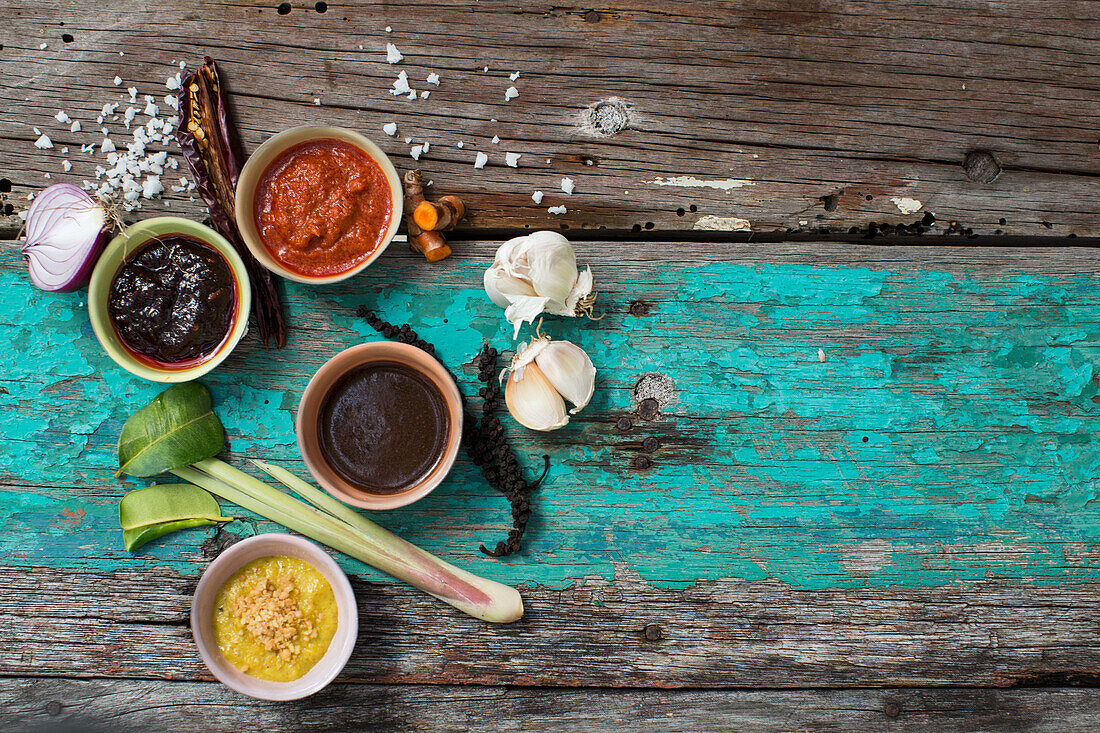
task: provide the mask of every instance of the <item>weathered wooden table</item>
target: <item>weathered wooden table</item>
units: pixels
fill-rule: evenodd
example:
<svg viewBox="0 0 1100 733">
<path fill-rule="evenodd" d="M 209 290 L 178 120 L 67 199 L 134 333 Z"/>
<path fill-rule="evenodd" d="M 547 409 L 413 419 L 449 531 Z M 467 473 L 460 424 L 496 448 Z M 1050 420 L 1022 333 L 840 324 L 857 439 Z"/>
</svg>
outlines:
<svg viewBox="0 0 1100 733">
<path fill-rule="evenodd" d="M 286 351 L 264 351 L 253 335 L 207 379 L 230 434 L 230 461 L 263 456 L 302 472 L 291 425 L 298 398 L 312 371 L 340 348 L 377 337 L 353 312 L 363 303 L 433 340 L 470 395 L 477 388 L 472 360 L 483 338 L 507 349 L 511 332 L 481 291 L 480 277 L 498 242 L 524 229 L 565 228 L 598 278 L 600 322 L 548 321 L 549 333 L 584 345 L 600 368 L 595 401 L 565 429 L 544 436 L 507 424 L 532 470 L 544 451 L 553 460 L 522 555 L 496 561 L 477 551 L 506 533 L 508 508 L 463 457 L 447 483 L 424 501 L 379 517 L 391 529 L 470 570 L 523 588 L 528 615 L 510 627 L 484 625 L 344 557 L 359 596 L 361 633 L 351 662 L 336 684 L 304 702 L 273 704 L 246 699 L 211 681 L 186 626 L 190 597 L 201 569 L 231 540 L 277 527 L 258 518 L 172 536 L 133 555 L 122 551 L 116 501 L 137 483 L 112 478 L 120 423 L 161 389 L 117 369 L 94 341 L 81 294 L 47 295 L 32 288 L 13 247 L 0 267 L 0 331 L 6 356 L 0 396 L 0 728 L 101 724 L 104 730 L 188 729 L 557 730 L 1096 730 L 1100 723 L 1098 446 L 1100 323 L 1098 142 L 1100 7 L 1096 2 L 676 2 L 623 0 L 579 7 L 535 3 L 209 2 L 70 4 L 6 0 L 0 25 L 0 190 L 4 237 L 15 238 L 26 195 L 53 181 L 91 179 L 102 155 L 78 146 L 99 141 L 98 109 L 131 85 L 162 98 L 167 77 L 208 53 L 219 59 L 248 149 L 288 125 L 323 122 L 357 128 L 381 143 L 401 169 L 420 166 L 440 191 L 462 194 L 473 210 L 450 259 L 432 266 L 396 243 L 370 271 L 337 288 L 285 287 L 292 330 Z M 167 212 L 203 218 L 201 204 L 173 191 L 129 218 Z M 414 101 L 388 93 L 400 70 L 431 97 Z M 52 119 L 59 110 L 84 123 L 78 134 Z M 54 149 L 35 149 L 35 126 L 52 137 Z M 399 65 L 386 64 L 387 41 L 405 56 Z M 429 141 L 430 149 L 415 163 L 409 147 Z"/>
</svg>

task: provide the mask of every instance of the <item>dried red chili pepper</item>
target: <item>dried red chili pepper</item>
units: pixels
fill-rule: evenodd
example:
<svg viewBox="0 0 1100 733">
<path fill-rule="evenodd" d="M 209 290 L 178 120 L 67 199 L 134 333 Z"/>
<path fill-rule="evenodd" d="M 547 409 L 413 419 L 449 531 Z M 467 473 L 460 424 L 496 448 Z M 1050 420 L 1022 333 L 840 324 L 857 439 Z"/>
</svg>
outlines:
<svg viewBox="0 0 1100 733">
<path fill-rule="evenodd" d="M 177 132 L 177 141 L 200 194 L 207 205 L 214 227 L 233 245 L 244 261 L 253 291 L 253 312 L 262 341 L 267 346 L 272 340 L 278 349 L 286 345 L 286 326 L 279 294 L 272 274 L 260 265 L 244 244 L 235 221 L 235 191 L 243 157 L 238 136 L 230 121 L 226 94 L 213 59 L 205 56 L 203 65 L 187 74 L 182 80 L 178 97 L 181 120 Z"/>
</svg>

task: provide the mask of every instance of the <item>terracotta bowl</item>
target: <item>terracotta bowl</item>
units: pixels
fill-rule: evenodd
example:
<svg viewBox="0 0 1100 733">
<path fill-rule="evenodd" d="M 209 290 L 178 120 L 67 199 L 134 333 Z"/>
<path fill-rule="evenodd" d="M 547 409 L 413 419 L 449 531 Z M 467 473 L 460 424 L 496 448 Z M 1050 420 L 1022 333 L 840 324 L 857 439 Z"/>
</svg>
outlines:
<svg viewBox="0 0 1100 733">
<path fill-rule="evenodd" d="M 397 170 L 381 148 L 359 133 L 344 128 L 328 126 L 303 126 L 286 130 L 269 138 L 248 158 L 239 176 L 235 194 L 235 213 L 240 233 L 249 250 L 264 267 L 287 279 L 308 284 L 327 284 L 342 281 L 360 272 L 376 260 L 388 246 L 400 224 L 403 212 L 403 192 Z M 381 168 L 389 184 L 393 209 L 390 223 L 379 246 L 366 260 L 349 270 L 330 276 L 309 276 L 293 271 L 274 259 L 262 240 L 256 226 L 254 207 L 256 189 L 263 175 L 271 163 L 289 148 L 306 141 L 333 139 L 348 143 L 360 149 Z"/>
<path fill-rule="evenodd" d="M 391 342 L 374 342 L 351 347 L 334 356 L 315 373 L 302 394 L 296 418 L 296 429 L 298 446 L 308 470 L 323 489 L 343 502 L 366 509 L 392 509 L 410 504 L 424 497 L 440 484 L 452 468 L 458 452 L 462 433 L 463 415 L 461 396 L 451 376 L 437 360 L 414 346 Z M 433 469 L 418 482 L 401 492 L 390 494 L 376 494 L 367 492 L 344 479 L 327 462 L 320 448 L 319 424 L 321 408 L 326 396 L 338 380 L 352 370 L 372 362 L 395 362 L 414 369 L 429 379 L 442 393 L 450 420 L 450 428 L 443 456 Z"/>
</svg>

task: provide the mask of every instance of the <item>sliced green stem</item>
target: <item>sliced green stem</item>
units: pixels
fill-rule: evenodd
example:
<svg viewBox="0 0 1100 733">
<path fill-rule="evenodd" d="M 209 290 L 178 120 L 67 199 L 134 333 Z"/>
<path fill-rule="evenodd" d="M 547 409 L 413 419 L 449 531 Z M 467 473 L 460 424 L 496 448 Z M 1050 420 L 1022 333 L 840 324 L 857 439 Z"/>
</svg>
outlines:
<svg viewBox="0 0 1100 733">
<path fill-rule="evenodd" d="M 515 589 L 464 571 L 403 540 L 344 506 L 339 517 L 321 511 L 217 459 L 206 459 L 188 467 L 176 469 L 173 473 L 231 502 L 377 568 L 475 617 L 491 622 L 505 623 L 519 619 L 523 612 L 522 600 Z"/>
</svg>

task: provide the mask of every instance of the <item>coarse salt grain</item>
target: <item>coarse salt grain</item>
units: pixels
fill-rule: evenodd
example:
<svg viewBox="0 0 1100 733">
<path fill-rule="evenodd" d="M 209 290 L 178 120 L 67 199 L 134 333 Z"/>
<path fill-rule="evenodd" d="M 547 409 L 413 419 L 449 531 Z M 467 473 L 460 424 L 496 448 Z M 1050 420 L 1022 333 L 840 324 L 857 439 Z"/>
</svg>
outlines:
<svg viewBox="0 0 1100 733">
<path fill-rule="evenodd" d="M 433 72 L 428 75 L 426 79 L 427 83 L 438 86 L 440 85 L 440 78 L 439 74 Z"/>
<path fill-rule="evenodd" d="M 561 178 L 561 190 L 568 195 L 571 195 L 575 189 L 574 181 L 570 178 Z"/>
<path fill-rule="evenodd" d="M 401 71 L 393 83 L 391 91 L 392 95 L 397 96 L 404 95 L 411 91 L 411 87 L 409 85 L 407 72 Z"/>
<path fill-rule="evenodd" d="M 420 92 L 420 97 L 423 99 L 427 99 L 429 96 L 431 92 L 429 91 L 424 91 Z"/>
<path fill-rule="evenodd" d="M 119 86 L 121 85 L 123 80 L 122 80 L 120 76 L 116 75 L 114 78 L 113 82 L 115 86 Z"/>
<path fill-rule="evenodd" d="M 457 144 L 457 148 L 461 149 L 464 148 L 464 142 L 462 141 L 458 141 Z"/>
<path fill-rule="evenodd" d="M 387 62 L 390 64 L 396 64 L 403 60 L 404 57 L 393 43 L 387 43 L 386 47 L 387 57 Z"/>
<path fill-rule="evenodd" d="M 34 144 L 35 147 L 41 149 L 48 149 L 53 148 L 53 144 L 49 137 L 45 134 L 41 134 Z"/>
<path fill-rule="evenodd" d="M 415 160 L 419 160 L 421 155 L 424 150 L 424 145 L 420 144 L 412 147 L 410 151 L 410 156 Z"/>
<path fill-rule="evenodd" d="M 79 132 L 81 129 L 81 123 L 78 121 L 73 121 L 70 127 L 70 132 Z"/>
<path fill-rule="evenodd" d="M 48 44 L 47 43 L 43 43 L 39 45 L 39 49 L 42 50 L 44 50 L 48 48 Z"/>
<path fill-rule="evenodd" d="M 485 166 L 488 161 L 488 156 L 482 152 L 477 152 L 474 164 L 475 169 L 481 169 Z"/>
<path fill-rule="evenodd" d="M 177 73 L 175 76 L 167 78 L 166 85 L 166 89 L 173 91 L 180 89 L 182 81 L 181 74 Z"/>
<path fill-rule="evenodd" d="M 385 31 L 385 32 L 390 33 L 392 33 L 392 29 L 391 26 L 386 26 Z"/>
<path fill-rule="evenodd" d="M 495 136 L 491 139 L 492 144 L 499 144 L 500 140 L 499 136 Z"/>
<path fill-rule="evenodd" d="M 505 156 L 506 165 L 514 168 L 518 167 L 518 161 L 522 155 L 517 153 L 507 152 Z"/>
<path fill-rule="evenodd" d="M 510 86 L 506 91 L 504 97 L 506 102 L 519 96 L 519 90 L 514 86 Z"/>
<path fill-rule="evenodd" d="M 100 146 L 101 152 L 104 153 L 112 152 L 117 150 L 116 146 L 110 138 L 104 138 Z"/>
<path fill-rule="evenodd" d="M 321 102 L 320 98 L 314 98 L 313 103 L 316 106 L 320 106 Z"/>
<path fill-rule="evenodd" d="M 394 121 L 383 125 L 382 129 L 385 134 L 392 137 L 396 135 L 397 129 L 397 125 Z"/>
<path fill-rule="evenodd" d="M 567 213 L 567 209 L 565 205 L 560 205 L 558 206 L 550 207 L 546 210 L 551 214 L 561 215 Z"/>
<path fill-rule="evenodd" d="M 65 172 L 69 172 L 71 170 L 72 166 L 71 162 L 67 160 L 63 160 L 62 163 L 62 167 Z"/>
<path fill-rule="evenodd" d="M 509 79 L 512 81 L 516 81 L 520 76 L 520 72 L 517 71 L 510 75 Z"/>
<path fill-rule="evenodd" d="M 68 114 L 63 111 L 59 111 L 54 117 L 58 122 L 63 123 L 68 123 L 72 121 Z"/>
<path fill-rule="evenodd" d="M 537 204 L 541 204 L 544 197 L 544 193 L 540 190 L 536 190 L 532 195 L 532 200 Z"/>
</svg>

